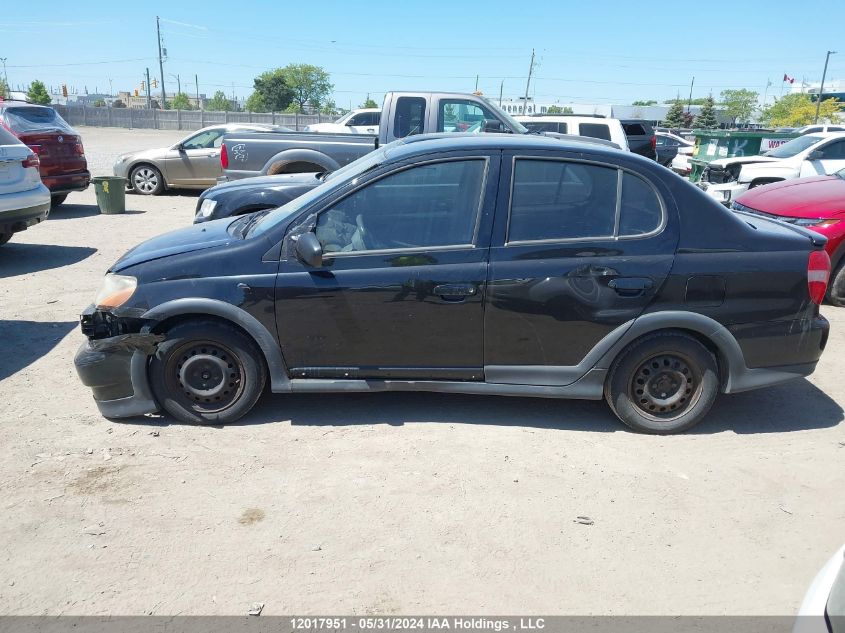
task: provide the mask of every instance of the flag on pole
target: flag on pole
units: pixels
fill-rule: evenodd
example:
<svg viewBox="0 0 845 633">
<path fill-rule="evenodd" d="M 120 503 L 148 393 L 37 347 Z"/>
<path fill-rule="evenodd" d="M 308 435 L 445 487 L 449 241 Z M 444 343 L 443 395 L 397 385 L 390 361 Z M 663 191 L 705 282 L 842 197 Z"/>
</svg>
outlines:
<svg viewBox="0 0 845 633">
<path fill-rule="evenodd" d="M 791 84 L 794 84 L 795 80 L 795 78 L 793 78 L 789 77 L 786 73 L 785 75 L 784 73 L 782 82 L 787 82 Z"/>
</svg>

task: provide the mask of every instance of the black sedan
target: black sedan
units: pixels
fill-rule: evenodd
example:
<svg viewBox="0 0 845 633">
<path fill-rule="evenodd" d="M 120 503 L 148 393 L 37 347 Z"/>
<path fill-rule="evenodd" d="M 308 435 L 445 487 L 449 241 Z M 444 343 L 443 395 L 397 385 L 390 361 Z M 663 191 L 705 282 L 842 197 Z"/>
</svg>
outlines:
<svg viewBox="0 0 845 633">
<path fill-rule="evenodd" d="M 372 152 L 280 208 L 196 225 L 154 238 L 131 250 L 110 268 L 95 302 L 82 315 L 83 342 L 74 363 L 104 416 L 121 417 L 163 410 L 183 422 L 220 424 L 234 421 L 251 410 L 268 382 L 273 392 L 363 392 L 399 390 L 605 400 L 624 423 L 645 433 L 685 431 L 704 417 L 719 392 L 735 393 L 811 374 L 825 347 L 829 326 L 817 308 L 825 294 L 830 268 L 822 236 L 775 220 L 728 211 L 697 188 L 641 156 L 588 143 L 526 136 L 488 134 L 479 136 L 413 137 Z"/>
</svg>

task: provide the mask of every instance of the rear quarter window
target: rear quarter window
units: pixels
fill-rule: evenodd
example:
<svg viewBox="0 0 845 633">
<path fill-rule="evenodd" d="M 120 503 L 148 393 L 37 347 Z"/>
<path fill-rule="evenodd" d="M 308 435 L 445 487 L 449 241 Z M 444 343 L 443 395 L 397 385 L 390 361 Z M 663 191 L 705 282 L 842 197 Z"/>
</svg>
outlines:
<svg viewBox="0 0 845 633">
<path fill-rule="evenodd" d="M 650 233 L 658 229 L 663 224 L 663 207 L 654 188 L 642 179 L 628 172 L 623 172 L 620 211 L 620 217 L 618 233 L 620 237 L 631 237 Z"/>
<path fill-rule="evenodd" d="M 610 130 L 608 124 L 590 123 L 581 123 L 579 126 L 579 132 L 581 136 L 597 138 L 610 141 L 611 139 Z"/>
</svg>

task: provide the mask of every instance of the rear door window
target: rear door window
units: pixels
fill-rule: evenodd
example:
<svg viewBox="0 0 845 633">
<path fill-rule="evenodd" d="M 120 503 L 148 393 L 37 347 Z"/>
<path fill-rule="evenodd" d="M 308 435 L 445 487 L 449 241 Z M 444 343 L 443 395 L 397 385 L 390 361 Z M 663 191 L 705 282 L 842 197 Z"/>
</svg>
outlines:
<svg viewBox="0 0 845 633">
<path fill-rule="evenodd" d="M 588 123 L 581 123 L 579 126 L 579 132 L 581 136 L 597 138 L 607 140 L 611 140 L 610 130 L 608 124 Z"/>
<path fill-rule="evenodd" d="M 824 154 L 824 159 L 837 160 L 845 159 L 845 141 L 838 141 L 836 142 L 830 143 L 820 148 L 820 149 Z"/>
<path fill-rule="evenodd" d="M 412 135 L 424 133 L 426 106 L 426 99 L 419 97 L 400 97 L 397 101 L 395 110 L 394 127 L 394 134 L 397 138 L 401 138 Z"/>
<path fill-rule="evenodd" d="M 514 167 L 508 237 L 508 242 L 576 239 L 596 237 L 610 238 L 614 235 L 616 211 L 617 187 L 617 169 L 581 163 L 535 159 L 516 159 Z"/>
</svg>

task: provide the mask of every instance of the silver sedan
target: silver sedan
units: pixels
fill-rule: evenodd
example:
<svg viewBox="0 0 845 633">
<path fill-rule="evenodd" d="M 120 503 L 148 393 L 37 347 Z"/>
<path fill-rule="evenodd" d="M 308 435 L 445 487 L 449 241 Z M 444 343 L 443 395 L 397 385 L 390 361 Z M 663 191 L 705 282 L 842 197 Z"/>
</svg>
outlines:
<svg viewBox="0 0 845 633">
<path fill-rule="evenodd" d="M 173 146 L 127 153 L 118 157 L 113 167 L 114 175 L 127 178 L 127 187 L 142 195 L 158 195 L 168 187 L 175 188 L 205 189 L 215 185 L 222 172 L 220 162 L 220 148 L 225 134 L 236 131 L 268 131 L 289 132 L 294 131 L 280 126 L 253 124 L 227 124 L 205 127 L 193 133 Z"/>
</svg>

